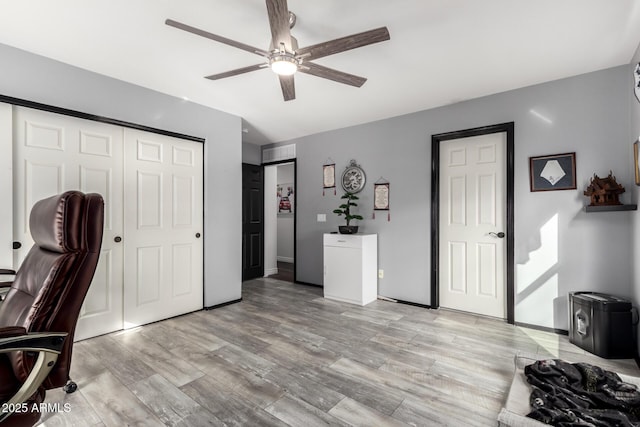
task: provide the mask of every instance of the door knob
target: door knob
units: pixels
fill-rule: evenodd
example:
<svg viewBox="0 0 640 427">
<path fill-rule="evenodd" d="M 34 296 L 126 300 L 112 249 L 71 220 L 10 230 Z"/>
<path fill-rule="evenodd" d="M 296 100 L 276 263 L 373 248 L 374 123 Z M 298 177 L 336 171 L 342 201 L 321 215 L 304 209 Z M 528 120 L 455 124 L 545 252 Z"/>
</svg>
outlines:
<svg viewBox="0 0 640 427">
<path fill-rule="evenodd" d="M 120 236 L 116 236 L 114 239 L 114 242 L 118 243 L 122 241 L 122 238 Z"/>
<path fill-rule="evenodd" d="M 196 233 L 195 236 L 196 238 L 200 238 L 201 236 L 201 234 L 200 233 Z"/>
<path fill-rule="evenodd" d="M 14 241 L 12 246 L 14 250 L 16 249 L 20 249 L 22 245 L 21 242 L 17 241 Z"/>
<path fill-rule="evenodd" d="M 494 237 L 500 238 L 504 238 L 505 237 L 505 233 L 503 232 L 499 232 L 497 233 L 493 232 L 488 233 L 488 234 Z"/>
</svg>

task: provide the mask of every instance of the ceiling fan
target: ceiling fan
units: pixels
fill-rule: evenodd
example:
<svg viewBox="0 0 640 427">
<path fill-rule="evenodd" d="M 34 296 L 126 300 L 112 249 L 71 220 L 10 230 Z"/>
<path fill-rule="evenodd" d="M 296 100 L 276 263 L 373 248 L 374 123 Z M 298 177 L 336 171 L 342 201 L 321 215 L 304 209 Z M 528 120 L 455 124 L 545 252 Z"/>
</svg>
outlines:
<svg viewBox="0 0 640 427">
<path fill-rule="evenodd" d="M 288 11 L 287 0 L 266 0 L 267 9 L 272 38 L 270 47 L 268 51 L 253 47 L 170 19 L 165 20 L 165 24 L 215 41 L 253 53 L 265 58 L 265 62 L 221 73 L 206 76 L 207 79 L 216 80 L 266 68 L 270 68 L 278 75 L 285 102 L 295 98 L 294 73 L 301 72 L 356 87 L 360 87 L 366 82 L 366 78 L 343 72 L 310 62 L 323 57 L 384 41 L 389 40 L 390 36 L 387 28 L 383 27 L 363 32 L 298 49 L 297 40 L 289 33 L 295 24 L 295 14 Z"/>
</svg>

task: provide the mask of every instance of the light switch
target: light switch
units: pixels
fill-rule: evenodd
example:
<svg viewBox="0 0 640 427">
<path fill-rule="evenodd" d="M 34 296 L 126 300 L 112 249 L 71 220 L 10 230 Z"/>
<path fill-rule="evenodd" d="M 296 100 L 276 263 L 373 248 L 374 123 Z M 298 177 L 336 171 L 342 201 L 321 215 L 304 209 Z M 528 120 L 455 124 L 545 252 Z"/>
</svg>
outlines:
<svg viewBox="0 0 640 427">
<path fill-rule="evenodd" d="M 317 222 L 326 222 L 326 214 L 317 214 Z"/>
</svg>

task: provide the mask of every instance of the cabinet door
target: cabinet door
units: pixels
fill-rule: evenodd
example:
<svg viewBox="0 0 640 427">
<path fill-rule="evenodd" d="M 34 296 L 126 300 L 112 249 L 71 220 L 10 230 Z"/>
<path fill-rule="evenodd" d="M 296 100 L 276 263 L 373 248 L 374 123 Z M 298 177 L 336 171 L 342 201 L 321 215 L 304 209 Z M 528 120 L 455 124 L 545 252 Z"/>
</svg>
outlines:
<svg viewBox="0 0 640 427">
<path fill-rule="evenodd" d="M 325 264 L 324 291 L 324 296 L 342 301 L 351 302 L 361 304 L 362 296 L 362 251 L 358 248 L 325 246 L 324 250 Z"/>
</svg>

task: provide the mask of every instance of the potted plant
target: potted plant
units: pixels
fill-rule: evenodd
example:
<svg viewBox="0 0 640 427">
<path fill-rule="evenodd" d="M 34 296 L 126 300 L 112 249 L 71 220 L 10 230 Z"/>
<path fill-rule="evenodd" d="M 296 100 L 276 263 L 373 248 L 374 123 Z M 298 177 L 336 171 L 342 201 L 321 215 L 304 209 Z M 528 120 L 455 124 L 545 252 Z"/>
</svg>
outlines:
<svg viewBox="0 0 640 427">
<path fill-rule="evenodd" d="M 352 214 L 350 209 L 358 205 L 353 201 L 359 199 L 354 193 L 346 192 L 340 199 L 346 199 L 346 203 L 341 204 L 338 209 L 334 209 L 333 212 L 339 216 L 344 215 L 346 220 L 346 226 L 339 226 L 339 232 L 342 234 L 355 234 L 358 230 L 358 226 L 350 225 L 350 220 L 363 220 L 362 215 Z"/>
</svg>

